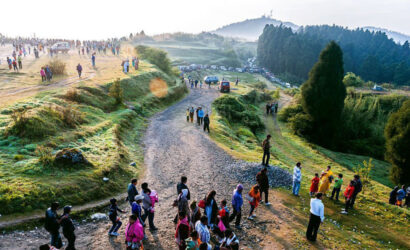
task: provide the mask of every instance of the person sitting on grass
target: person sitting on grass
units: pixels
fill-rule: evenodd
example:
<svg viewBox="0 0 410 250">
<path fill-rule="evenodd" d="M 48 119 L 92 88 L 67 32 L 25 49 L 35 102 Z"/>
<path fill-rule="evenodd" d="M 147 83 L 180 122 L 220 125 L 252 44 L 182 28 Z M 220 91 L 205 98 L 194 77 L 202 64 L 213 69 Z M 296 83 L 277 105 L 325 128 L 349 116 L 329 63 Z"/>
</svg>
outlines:
<svg viewBox="0 0 410 250">
<path fill-rule="evenodd" d="M 341 187 L 343 183 L 343 176 L 342 174 L 338 174 L 338 178 L 336 178 L 335 182 L 330 199 L 333 199 L 336 193 L 336 201 L 339 201 L 339 195 L 341 188 Z"/>
<path fill-rule="evenodd" d="M 340 213 L 344 214 L 348 214 L 348 210 L 351 206 L 352 199 L 354 192 L 355 188 L 355 184 L 354 180 L 352 180 L 349 185 L 346 189 L 344 193 L 344 195 L 346 200 L 345 209 Z"/>
<path fill-rule="evenodd" d="M 311 181 L 310 192 L 310 196 L 313 196 L 317 193 L 320 180 L 319 177 L 318 173 L 315 173 L 314 179 L 313 177 Z"/>
</svg>

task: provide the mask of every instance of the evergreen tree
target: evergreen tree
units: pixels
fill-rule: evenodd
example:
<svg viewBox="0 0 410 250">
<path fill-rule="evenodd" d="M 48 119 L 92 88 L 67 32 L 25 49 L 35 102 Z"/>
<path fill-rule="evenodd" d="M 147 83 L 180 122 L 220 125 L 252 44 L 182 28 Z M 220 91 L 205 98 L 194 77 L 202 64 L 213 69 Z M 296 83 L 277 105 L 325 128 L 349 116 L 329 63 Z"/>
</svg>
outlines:
<svg viewBox="0 0 410 250">
<path fill-rule="evenodd" d="M 392 181 L 397 184 L 401 184 L 410 185 L 410 99 L 409 101 L 404 102 L 401 108 L 390 116 L 384 131 L 386 140 L 386 146 L 385 159 L 391 163 L 392 163 L 391 176 Z"/>
<path fill-rule="evenodd" d="M 343 66 L 343 53 L 337 42 L 331 41 L 321 53 L 318 61 L 313 67 L 309 73 L 309 78 L 302 86 L 301 91 L 302 97 L 301 101 L 303 109 L 311 118 L 312 123 L 310 127 L 312 128 L 311 134 L 307 135 L 314 141 L 321 145 L 328 146 L 333 144 L 332 139 L 338 125 L 344 105 L 344 100 L 346 96 L 346 89 L 343 80 L 344 71 Z"/>
</svg>

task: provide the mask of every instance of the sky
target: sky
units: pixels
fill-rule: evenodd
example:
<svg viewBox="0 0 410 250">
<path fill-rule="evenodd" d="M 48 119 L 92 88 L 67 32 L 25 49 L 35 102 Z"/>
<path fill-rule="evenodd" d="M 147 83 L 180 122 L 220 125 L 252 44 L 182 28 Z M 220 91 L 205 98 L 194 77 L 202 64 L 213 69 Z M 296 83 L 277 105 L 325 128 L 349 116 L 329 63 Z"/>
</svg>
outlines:
<svg viewBox="0 0 410 250">
<path fill-rule="evenodd" d="M 222 26 L 247 19 L 255 18 L 272 13 L 272 18 L 284 21 L 289 21 L 298 25 L 335 24 L 351 28 L 366 26 L 373 26 L 385 28 L 410 35 L 410 0 L 145 0 L 109 0 L 44 0 L 40 1 L 30 0 L 9 1 L 1 0 L 0 5 L 1 12 L 0 33 L 10 36 L 32 36 L 52 38 L 87 39 L 102 39 L 115 37 L 128 36 L 130 32 L 134 33 L 143 30 L 149 35 L 171 32 L 179 32 L 198 33 L 204 31 L 210 31 Z"/>
</svg>

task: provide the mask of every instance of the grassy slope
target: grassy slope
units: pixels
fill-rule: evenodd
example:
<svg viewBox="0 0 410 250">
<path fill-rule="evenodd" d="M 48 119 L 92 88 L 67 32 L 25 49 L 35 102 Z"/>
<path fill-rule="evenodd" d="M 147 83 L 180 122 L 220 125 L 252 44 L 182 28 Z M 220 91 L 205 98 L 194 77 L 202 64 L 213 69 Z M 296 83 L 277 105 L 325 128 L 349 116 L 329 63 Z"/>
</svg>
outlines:
<svg viewBox="0 0 410 250">
<path fill-rule="evenodd" d="M 265 121 L 267 132 L 273 135 L 273 163 L 287 169 L 291 172 L 295 163 L 301 161 L 303 166 L 303 177 L 300 198 L 293 197 L 288 190 L 279 190 L 273 195 L 283 200 L 286 207 L 292 212 L 295 222 L 291 225 L 296 232 L 295 246 L 306 248 L 310 247 L 329 248 L 395 248 L 405 249 L 410 247 L 409 242 L 405 240 L 405 236 L 410 234 L 408 225 L 409 211 L 386 204 L 390 189 L 384 185 L 392 185 L 386 177 L 389 165 L 381 161 L 374 161 L 375 167 L 372 174 L 373 178 L 371 190 L 366 190 L 358 196 L 356 210 L 347 216 L 340 215 L 340 211 L 343 206 L 342 202 L 335 202 L 325 199 L 325 214 L 327 218 L 320 231 L 319 245 L 311 245 L 304 239 L 305 225 L 307 225 L 310 198 L 308 194 L 311 179 L 315 173 L 319 173 L 328 165 L 332 165 L 333 173 L 343 173 L 345 182 L 342 188 L 344 190 L 346 184 L 353 176 L 352 167 L 369 158 L 367 157 L 334 152 L 309 144 L 304 140 L 292 134 L 286 126 L 263 114 L 263 104 L 261 104 L 260 115 Z M 220 146 L 235 157 L 251 161 L 260 161 L 262 154 L 260 147 L 261 136 L 256 136 L 244 139 L 236 134 L 240 124 L 229 124 L 214 111 L 212 117 L 211 129 L 215 132 L 210 135 Z"/>
<path fill-rule="evenodd" d="M 68 100 L 61 91 L 41 93 L 25 102 L 15 104 L 1 111 L 0 120 L 0 214 L 5 214 L 21 212 L 28 212 L 48 206 L 51 200 L 58 200 L 63 204 L 80 204 L 111 195 L 121 190 L 131 177 L 138 176 L 142 159 L 142 151 L 139 142 L 148 117 L 155 112 L 183 96 L 185 92 L 185 86 L 178 80 L 161 72 L 147 64 L 146 69 L 136 75 L 132 74 L 121 79 L 121 85 L 124 92 L 124 98 L 127 103 L 136 107 L 138 112 L 131 111 L 124 106 L 115 105 L 114 99 L 106 94 L 110 83 L 101 87 L 92 87 L 80 86 L 76 88 L 76 101 Z M 4 132 L 11 123 L 10 112 L 17 107 L 28 107 L 35 112 L 51 105 L 60 107 L 69 106 L 82 112 L 86 122 L 74 128 L 63 127 L 51 128 L 57 130 L 52 135 L 34 140 L 16 136 L 5 136 Z M 38 162 L 38 157 L 34 152 L 38 144 L 49 147 L 55 152 L 63 148 L 76 148 L 82 151 L 93 166 L 86 166 L 67 168 L 57 168 L 53 166 L 45 166 Z M 163 79 L 166 83 L 165 87 L 166 96 L 159 98 L 152 94 L 149 83 L 153 79 Z M 111 180 L 106 183 L 101 181 L 103 177 L 107 177 Z M 137 162 L 137 167 L 129 166 L 129 162 Z M 40 117 L 45 121 L 49 117 Z"/>
</svg>

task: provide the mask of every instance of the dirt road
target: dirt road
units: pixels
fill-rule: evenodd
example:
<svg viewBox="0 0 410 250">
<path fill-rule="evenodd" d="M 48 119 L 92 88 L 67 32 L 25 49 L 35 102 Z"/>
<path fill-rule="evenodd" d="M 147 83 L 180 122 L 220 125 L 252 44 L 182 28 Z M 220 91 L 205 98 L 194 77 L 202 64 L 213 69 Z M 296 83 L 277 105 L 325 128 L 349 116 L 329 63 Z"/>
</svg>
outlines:
<svg viewBox="0 0 410 250">
<path fill-rule="evenodd" d="M 176 196 L 176 185 L 181 175 L 187 175 L 192 199 L 200 200 L 212 189 L 217 191 L 216 201 L 227 199 L 230 205 L 231 194 L 238 181 L 235 168 L 231 165 L 242 165 L 241 171 L 249 171 L 249 182 L 245 184 L 245 191 L 249 190 L 257 168 L 253 167 L 252 171 L 246 168 L 246 164 L 235 160 L 211 141 L 207 134 L 196 124 L 186 122 L 185 112 L 188 106 L 202 106 L 207 113 L 211 111 L 211 103 L 219 94 L 215 89 L 195 89 L 183 100 L 153 117 L 144 139 L 145 147 L 145 172 L 143 180 L 149 183 L 151 189 L 159 193 L 160 201 L 156 206 L 155 223 L 159 230 L 154 233 L 147 232 L 148 240 L 145 244 L 145 249 L 175 249 L 173 218 L 177 211 L 172 207 L 172 203 Z M 262 205 L 257 212 L 258 217 L 254 222 L 246 220 L 246 216 L 249 210 L 249 205 L 245 200 L 242 224 L 243 230 L 236 232 L 241 241 L 241 249 L 278 249 L 287 248 L 292 246 L 287 237 L 295 233 L 283 223 L 283 219 L 290 218 L 289 212 L 281 205 L 282 200 L 278 197 L 271 200 L 272 206 L 268 209 Z M 124 249 L 124 225 L 120 230 L 120 238 L 111 238 L 106 235 L 110 224 L 107 220 L 99 222 L 84 222 L 79 224 L 76 231 L 77 237 L 77 249 Z M 10 234 L 0 235 L 0 249 L 33 249 L 48 241 L 48 234 L 42 229 L 25 232 L 14 232 Z M 125 224 L 127 219 L 125 214 L 122 218 Z M 129 209 L 127 204 L 122 204 L 123 208 Z"/>
</svg>

